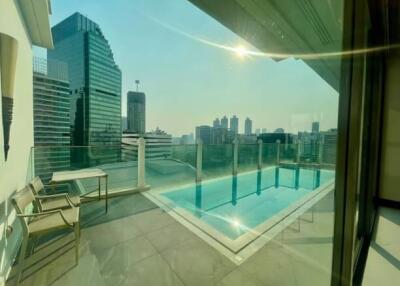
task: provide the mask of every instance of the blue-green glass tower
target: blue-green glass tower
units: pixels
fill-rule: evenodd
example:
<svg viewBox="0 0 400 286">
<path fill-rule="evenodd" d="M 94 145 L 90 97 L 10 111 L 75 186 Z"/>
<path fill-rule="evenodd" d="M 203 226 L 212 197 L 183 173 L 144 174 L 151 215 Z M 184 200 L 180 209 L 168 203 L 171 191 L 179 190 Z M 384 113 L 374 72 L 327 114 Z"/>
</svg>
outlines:
<svg viewBox="0 0 400 286">
<path fill-rule="evenodd" d="M 121 71 L 115 62 L 111 48 L 98 24 L 79 13 L 75 13 L 56 25 L 52 29 L 55 49 L 48 51 L 48 58 L 62 61 L 68 63 L 71 94 L 71 142 L 73 146 L 114 145 L 120 145 L 121 141 Z M 102 155 L 97 159 L 94 151 L 99 149 L 93 148 L 90 153 L 93 159 L 104 161 L 106 155 L 103 150 L 98 153 Z"/>
<path fill-rule="evenodd" d="M 48 58 L 60 60 L 68 64 L 70 83 L 72 94 L 71 112 L 72 142 L 74 146 L 105 144 L 120 144 L 121 138 L 121 71 L 115 63 L 110 45 L 101 30 L 99 25 L 79 13 L 75 13 L 52 28 L 55 49 L 48 51 Z"/>
</svg>

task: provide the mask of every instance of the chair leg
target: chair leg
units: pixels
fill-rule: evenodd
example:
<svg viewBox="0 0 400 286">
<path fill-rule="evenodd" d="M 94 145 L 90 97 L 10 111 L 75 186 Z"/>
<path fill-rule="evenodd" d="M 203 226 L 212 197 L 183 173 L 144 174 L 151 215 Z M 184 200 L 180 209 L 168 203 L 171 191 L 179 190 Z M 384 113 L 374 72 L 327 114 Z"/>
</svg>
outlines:
<svg viewBox="0 0 400 286">
<path fill-rule="evenodd" d="M 75 239 L 76 255 L 76 263 L 78 266 L 79 260 L 79 255 L 80 239 L 80 226 L 79 222 L 77 223 L 75 223 L 74 229 L 75 235 Z"/>
<path fill-rule="evenodd" d="M 31 241 L 31 243 L 29 251 L 29 255 L 32 256 L 34 254 L 36 245 L 37 245 L 38 239 L 38 237 L 36 236 L 34 236 Z"/>
<path fill-rule="evenodd" d="M 21 246 L 18 262 L 16 278 L 16 283 L 14 284 L 18 286 L 23 273 L 24 266 L 24 262 L 27 248 L 28 244 L 28 237 L 26 237 L 24 236 Z"/>
</svg>

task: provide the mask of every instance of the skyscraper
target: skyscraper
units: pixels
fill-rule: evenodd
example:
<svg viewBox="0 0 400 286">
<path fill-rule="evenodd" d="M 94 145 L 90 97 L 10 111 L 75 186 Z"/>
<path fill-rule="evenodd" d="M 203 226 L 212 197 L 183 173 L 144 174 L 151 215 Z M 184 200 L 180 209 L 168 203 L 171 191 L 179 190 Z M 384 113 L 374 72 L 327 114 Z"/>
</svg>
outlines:
<svg viewBox="0 0 400 286">
<path fill-rule="evenodd" d="M 319 133 L 319 122 L 312 122 L 312 133 Z"/>
<path fill-rule="evenodd" d="M 52 28 L 54 43 L 54 50 L 48 50 L 48 58 L 62 61 L 68 64 L 70 87 L 72 92 L 71 99 L 71 112 L 70 117 L 72 141 L 73 145 L 101 145 L 120 144 L 121 140 L 121 72 L 114 60 L 112 50 L 99 25 L 79 13 L 75 13 Z"/>
<path fill-rule="evenodd" d="M 146 106 L 145 95 L 143 92 L 139 92 L 129 91 L 127 95 L 127 118 L 128 122 L 127 131 L 134 133 L 143 134 L 147 131 L 145 130 Z"/>
<path fill-rule="evenodd" d="M 216 127 L 220 127 L 221 125 L 219 118 L 216 118 L 213 122 L 213 127 L 215 128 Z"/>
<path fill-rule="evenodd" d="M 203 125 L 201 126 L 196 127 L 196 140 L 201 139 L 204 145 L 205 144 L 211 144 L 212 140 L 211 131 L 212 133 L 212 127 L 210 126 Z"/>
<path fill-rule="evenodd" d="M 34 58 L 33 63 L 33 103 L 34 135 L 35 155 L 35 174 L 41 177 L 42 180 L 47 183 L 50 179 L 53 172 L 68 169 L 70 168 L 70 94 L 67 64 L 55 61 L 47 61 L 44 59 Z"/>
<path fill-rule="evenodd" d="M 239 121 L 238 116 L 237 118 L 235 114 L 234 116 L 230 118 L 230 130 L 234 132 L 236 134 L 238 134 L 239 128 Z"/>
<path fill-rule="evenodd" d="M 246 118 L 245 123 L 245 129 L 244 131 L 245 135 L 251 135 L 252 133 L 252 120 L 250 118 Z"/>
<path fill-rule="evenodd" d="M 228 118 L 225 116 L 223 116 L 221 120 L 221 127 L 226 128 L 224 129 L 228 129 Z"/>
</svg>

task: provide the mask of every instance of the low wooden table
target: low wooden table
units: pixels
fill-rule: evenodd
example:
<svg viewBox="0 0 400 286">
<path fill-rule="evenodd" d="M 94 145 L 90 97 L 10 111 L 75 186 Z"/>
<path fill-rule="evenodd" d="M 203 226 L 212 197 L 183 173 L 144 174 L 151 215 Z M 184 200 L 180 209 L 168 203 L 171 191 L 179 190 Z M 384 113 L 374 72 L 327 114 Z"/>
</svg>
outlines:
<svg viewBox="0 0 400 286">
<path fill-rule="evenodd" d="M 98 198 L 101 199 L 101 178 L 105 178 L 105 206 L 106 214 L 108 211 L 108 174 L 103 171 L 104 170 L 94 168 L 92 169 L 86 169 L 70 171 L 66 171 L 54 172 L 52 178 L 50 182 L 55 189 L 56 184 L 58 183 L 76 180 L 94 178 L 98 178 L 98 190 L 99 194 Z"/>
</svg>

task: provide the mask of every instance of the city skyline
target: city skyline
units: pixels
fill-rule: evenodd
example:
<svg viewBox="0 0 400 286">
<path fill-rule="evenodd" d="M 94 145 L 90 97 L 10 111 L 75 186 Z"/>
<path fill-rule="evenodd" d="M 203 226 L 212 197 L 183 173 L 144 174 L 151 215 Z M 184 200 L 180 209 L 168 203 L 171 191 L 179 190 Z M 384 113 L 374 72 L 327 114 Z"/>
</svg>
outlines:
<svg viewBox="0 0 400 286">
<path fill-rule="evenodd" d="M 271 130 L 281 127 L 290 132 L 296 132 L 307 129 L 311 122 L 320 121 L 322 131 L 336 127 L 337 115 L 337 93 L 312 70 L 301 61 L 290 59 L 279 62 L 264 58 L 254 58 L 208 46 L 183 35 L 167 27 L 173 27 L 195 37 L 201 37 L 218 43 L 251 48 L 246 42 L 189 3 L 177 0 L 172 0 L 167 3 L 154 3 L 150 1 L 136 1 L 134 5 L 129 5 L 128 1 L 118 1 L 97 6 L 95 1 L 80 1 L 54 2 L 52 26 L 78 11 L 87 16 L 101 26 L 113 49 L 115 60 L 122 71 L 122 116 L 126 116 L 126 93 L 134 88 L 135 79 L 141 79 L 140 91 L 147 93 L 147 123 L 148 129 L 160 128 L 176 136 L 192 132 L 194 126 L 200 125 L 209 118 L 220 117 L 222 109 L 228 114 L 236 114 L 238 118 L 245 118 L 250 114 L 253 121 L 259 124 L 253 124 L 253 129 L 264 128 Z M 109 19 L 108 14 L 110 10 L 122 15 L 117 19 Z M 243 102 L 243 95 L 249 99 Z M 36 48 L 36 53 L 44 53 Z M 174 110 L 173 117 L 169 111 Z M 136 36 L 128 37 L 131 33 Z"/>
</svg>

